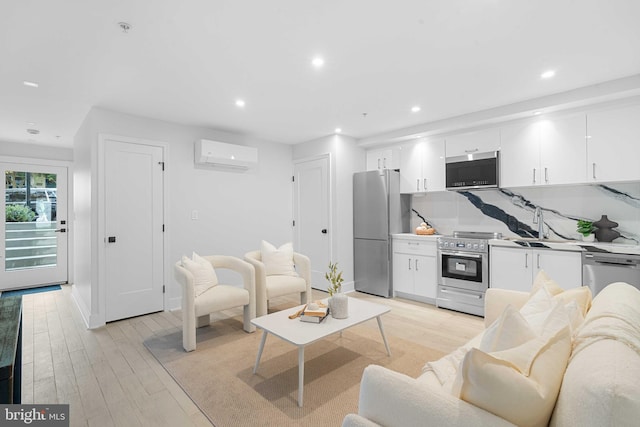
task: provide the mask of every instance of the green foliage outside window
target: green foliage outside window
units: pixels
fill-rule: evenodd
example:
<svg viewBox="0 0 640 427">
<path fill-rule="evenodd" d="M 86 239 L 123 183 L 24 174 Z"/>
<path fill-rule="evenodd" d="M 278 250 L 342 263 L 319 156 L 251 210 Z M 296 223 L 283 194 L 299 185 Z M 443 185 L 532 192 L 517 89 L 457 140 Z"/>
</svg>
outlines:
<svg viewBox="0 0 640 427">
<path fill-rule="evenodd" d="M 36 215 L 30 208 L 24 205 L 6 205 L 6 222 L 29 222 L 34 221 Z"/>
</svg>

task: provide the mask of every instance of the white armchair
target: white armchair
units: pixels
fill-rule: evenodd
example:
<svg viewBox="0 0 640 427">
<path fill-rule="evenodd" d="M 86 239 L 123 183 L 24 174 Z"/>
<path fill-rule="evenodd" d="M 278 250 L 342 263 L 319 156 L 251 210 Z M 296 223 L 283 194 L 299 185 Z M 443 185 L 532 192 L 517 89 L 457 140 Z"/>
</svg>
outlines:
<svg viewBox="0 0 640 427">
<path fill-rule="evenodd" d="M 194 275 L 183 266 L 179 260 L 174 267 L 175 278 L 182 285 L 182 305 L 183 345 L 185 351 L 192 351 L 196 349 L 196 328 L 205 326 L 210 323 L 210 313 L 216 312 L 242 306 L 243 310 L 243 329 L 247 332 L 254 332 L 256 327 L 250 323 L 256 316 L 255 281 L 255 271 L 252 265 L 238 258 L 230 256 L 215 255 L 201 257 L 211 263 L 215 269 L 230 269 L 239 273 L 242 277 L 244 284 L 243 288 L 235 286 L 220 284 L 214 286 L 197 296 L 194 283 Z"/>
<path fill-rule="evenodd" d="M 245 260 L 253 265 L 255 269 L 256 297 L 256 315 L 259 317 L 267 314 L 268 308 L 268 301 L 273 298 L 294 293 L 299 293 L 301 305 L 309 302 L 311 298 L 311 265 L 310 260 L 307 256 L 294 252 L 293 259 L 298 276 L 282 275 L 266 275 L 267 271 L 265 265 L 262 261 L 262 254 L 260 250 L 249 252 L 245 254 Z"/>
</svg>

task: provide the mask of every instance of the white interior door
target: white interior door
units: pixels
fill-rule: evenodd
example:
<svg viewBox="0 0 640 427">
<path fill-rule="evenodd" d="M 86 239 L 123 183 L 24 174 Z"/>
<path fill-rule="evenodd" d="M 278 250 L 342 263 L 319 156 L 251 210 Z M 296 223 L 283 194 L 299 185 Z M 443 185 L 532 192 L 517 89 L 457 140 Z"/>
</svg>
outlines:
<svg viewBox="0 0 640 427">
<path fill-rule="evenodd" d="M 329 157 L 323 157 L 317 159 L 299 162 L 294 165 L 294 228 L 295 250 L 309 257 L 311 261 L 312 277 L 312 286 L 317 289 L 326 290 L 328 285 L 324 277 L 331 259 L 330 198 Z"/>
<path fill-rule="evenodd" d="M 105 198 L 105 278 L 106 300 L 105 312 L 106 322 L 162 310 L 164 306 L 163 289 L 163 168 L 163 147 L 125 142 L 107 138 L 104 142 Z"/>
<path fill-rule="evenodd" d="M 0 291 L 4 290 L 67 282 L 68 278 L 67 173 L 67 167 L 14 163 L 0 163 L 0 171 L 6 180 L 2 188 L 4 203 L 0 204 L 0 236 L 2 236 L 0 244 Z"/>
</svg>

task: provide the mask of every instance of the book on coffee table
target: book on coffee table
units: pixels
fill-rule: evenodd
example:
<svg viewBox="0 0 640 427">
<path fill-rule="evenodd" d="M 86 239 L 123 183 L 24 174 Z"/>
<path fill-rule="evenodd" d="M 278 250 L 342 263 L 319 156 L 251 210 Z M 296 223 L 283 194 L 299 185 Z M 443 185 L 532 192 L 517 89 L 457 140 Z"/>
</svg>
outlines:
<svg viewBox="0 0 640 427">
<path fill-rule="evenodd" d="M 328 311 L 328 307 L 318 306 L 317 306 L 313 308 L 309 308 L 308 305 L 304 310 L 302 314 L 303 316 L 324 317 L 327 315 Z"/>
<path fill-rule="evenodd" d="M 302 321 L 314 323 L 319 323 L 327 317 L 328 313 L 328 307 L 319 307 L 311 309 L 307 307 L 300 316 L 300 320 Z"/>
<path fill-rule="evenodd" d="M 320 323 L 327 317 L 326 315 L 321 317 L 319 316 L 311 316 L 301 315 L 300 318 L 300 320 L 304 322 L 315 323 Z"/>
</svg>

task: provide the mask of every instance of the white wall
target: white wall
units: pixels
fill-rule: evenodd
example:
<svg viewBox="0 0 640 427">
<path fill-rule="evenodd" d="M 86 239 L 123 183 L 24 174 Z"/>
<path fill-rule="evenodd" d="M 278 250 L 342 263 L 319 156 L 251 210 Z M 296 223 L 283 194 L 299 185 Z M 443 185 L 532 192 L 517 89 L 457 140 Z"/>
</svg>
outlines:
<svg viewBox="0 0 640 427">
<path fill-rule="evenodd" d="M 353 252 L 353 173 L 365 170 L 365 150 L 357 146 L 354 138 L 342 135 L 333 135 L 296 145 L 292 148 L 294 161 L 323 154 L 331 153 L 332 161 L 332 169 L 331 173 L 333 182 L 332 190 L 333 204 L 332 220 L 333 228 L 332 252 L 334 256 L 332 261 L 337 262 L 342 270 L 345 281 L 343 286 L 345 290 L 352 290 L 354 285 Z"/>
<path fill-rule="evenodd" d="M 77 192 L 76 227 L 85 231 L 77 246 L 85 248 L 88 231 L 85 226 L 91 224 L 91 247 L 76 256 L 76 294 L 82 300 L 79 304 L 90 308 L 90 326 L 98 326 L 105 313 L 98 312 L 97 261 L 94 256 L 98 246 L 95 230 L 97 205 L 95 200 L 97 169 L 97 140 L 100 133 L 160 141 L 168 145 L 165 177 L 168 188 L 168 210 L 165 222 L 169 243 L 166 249 L 165 282 L 167 286 L 167 309 L 180 307 L 180 288 L 173 278 L 173 265 L 181 256 L 195 251 L 201 254 L 225 254 L 241 257 L 249 250 L 258 249 L 262 239 L 278 243 L 292 240 L 291 220 L 292 216 L 292 150 L 291 146 L 205 128 L 187 126 L 95 108 L 89 113 L 78 133 L 74 146 L 77 162 L 75 177 L 81 191 Z M 258 147 L 259 167 L 248 172 L 227 172 L 194 165 L 194 141 L 201 138 Z M 223 274 L 218 277 L 238 284 L 239 277 Z M 198 210 L 198 220 L 190 220 L 193 210 Z"/>
<path fill-rule="evenodd" d="M 0 155 L 11 157 L 22 157 L 39 159 L 63 161 L 73 161 L 73 150 L 70 148 L 65 148 L 26 143 L 6 142 L 0 140 Z"/>
</svg>

